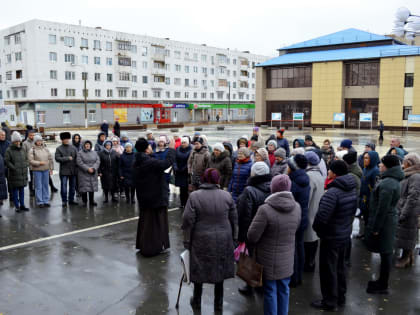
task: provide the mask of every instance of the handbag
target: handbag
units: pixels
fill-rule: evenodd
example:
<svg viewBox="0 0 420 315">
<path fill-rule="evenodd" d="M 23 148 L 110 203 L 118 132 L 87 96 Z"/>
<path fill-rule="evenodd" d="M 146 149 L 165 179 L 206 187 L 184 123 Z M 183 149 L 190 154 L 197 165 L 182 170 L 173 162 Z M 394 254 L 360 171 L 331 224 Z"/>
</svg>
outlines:
<svg viewBox="0 0 420 315">
<path fill-rule="evenodd" d="M 255 259 L 255 250 L 253 257 L 247 255 L 243 252 L 240 253 L 237 272 L 236 275 L 243 280 L 250 286 L 254 288 L 257 287 L 261 287 L 263 284 L 262 278 L 263 274 L 263 266 L 257 263 Z M 246 246 L 245 251 L 246 253 Z"/>
</svg>

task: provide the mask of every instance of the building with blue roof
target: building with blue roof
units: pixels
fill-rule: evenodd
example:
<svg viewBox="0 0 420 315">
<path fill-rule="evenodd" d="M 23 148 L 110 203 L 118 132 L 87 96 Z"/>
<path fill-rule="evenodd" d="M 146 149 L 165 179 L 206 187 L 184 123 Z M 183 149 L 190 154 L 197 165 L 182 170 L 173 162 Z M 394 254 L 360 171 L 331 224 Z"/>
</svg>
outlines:
<svg viewBox="0 0 420 315">
<path fill-rule="evenodd" d="M 274 125 L 337 126 L 345 126 L 351 128 L 371 128 L 370 122 L 360 121 L 360 114 L 370 114 L 373 127 L 382 119 L 387 129 L 400 129 L 406 127 L 409 114 L 420 114 L 420 46 L 412 46 L 390 37 L 352 28 L 277 49 L 280 55 L 257 65 L 256 100 L 256 122 L 266 123 L 271 121 L 272 113 L 281 113 L 282 121 L 273 122 Z M 304 121 L 293 121 L 294 113 L 304 114 Z M 344 117 L 345 121 L 338 121 L 339 117 Z M 339 112 L 346 115 L 333 115 Z"/>
</svg>

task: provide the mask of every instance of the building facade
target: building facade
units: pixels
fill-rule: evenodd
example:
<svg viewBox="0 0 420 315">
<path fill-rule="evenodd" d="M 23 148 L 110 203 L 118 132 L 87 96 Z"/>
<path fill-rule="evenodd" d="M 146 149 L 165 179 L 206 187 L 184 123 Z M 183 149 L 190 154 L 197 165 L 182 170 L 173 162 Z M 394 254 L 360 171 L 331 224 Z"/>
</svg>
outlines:
<svg viewBox="0 0 420 315">
<path fill-rule="evenodd" d="M 256 112 L 256 122 L 266 123 L 271 121 L 272 113 L 281 113 L 282 125 L 331 126 L 351 128 L 375 128 L 381 119 L 388 129 L 405 129 L 410 121 L 410 127 L 420 127 L 419 124 L 411 123 L 415 114 L 420 114 L 420 46 L 409 46 L 400 41 L 390 37 L 369 33 L 355 29 L 349 29 L 279 49 L 279 56 L 257 65 Z M 294 113 L 303 114 L 304 118 L 302 123 L 301 117 L 295 117 Z M 277 120 L 274 124 L 280 124 Z"/>
<path fill-rule="evenodd" d="M 255 103 L 256 65 L 270 58 L 238 51 L 176 41 L 168 39 L 124 33 L 95 28 L 36 20 L 31 21 L 0 31 L 0 100 L 9 105 L 16 105 L 16 115 L 19 122 L 46 126 L 83 125 L 85 116 L 84 97 L 86 92 L 87 104 L 86 114 L 89 124 L 99 124 L 103 118 L 112 121 L 118 118 L 121 123 L 134 123 L 147 117 L 155 123 L 182 121 L 216 119 L 215 108 L 211 107 L 201 111 L 195 105 L 217 104 L 227 109 L 219 112 L 219 118 L 227 119 L 229 102 L 243 108 L 231 107 L 229 119 L 253 119 L 255 108 L 248 105 Z"/>
</svg>

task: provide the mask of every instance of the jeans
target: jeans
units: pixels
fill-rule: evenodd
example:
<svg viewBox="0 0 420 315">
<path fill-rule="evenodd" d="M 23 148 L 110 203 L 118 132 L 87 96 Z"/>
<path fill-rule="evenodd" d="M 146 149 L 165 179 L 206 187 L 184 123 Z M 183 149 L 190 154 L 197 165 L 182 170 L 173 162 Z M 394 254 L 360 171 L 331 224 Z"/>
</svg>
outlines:
<svg viewBox="0 0 420 315">
<path fill-rule="evenodd" d="M 34 177 L 35 188 L 35 192 L 36 200 L 38 205 L 50 203 L 49 202 L 50 195 L 49 190 L 49 170 L 44 170 L 46 171 L 33 171 Z"/>
<path fill-rule="evenodd" d="M 337 306 L 337 303 L 345 303 L 345 296 L 347 288 L 346 283 L 346 272 L 345 257 L 347 245 L 348 242 L 338 242 L 323 240 L 321 238 L 320 246 L 319 261 L 320 283 L 324 303 L 329 306 Z"/>
<path fill-rule="evenodd" d="M 290 291 L 289 287 L 290 277 L 278 280 L 264 280 L 263 288 L 264 290 L 264 315 L 287 315 L 289 306 L 289 295 Z"/>
<path fill-rule="evenodd" d="M 66 176 L 68 175 L 60 175 L 61 189 L 61 194 L 62 202 L 73 201 L 74 201 L 75 192 L 76 184 L 76 176 L 74 175 Z M 67 199 L 67 186 L 69 186 L 69 199 Z"/>
<path fill-rule="evenodd" d="M 18 188 L 12 188 L 12 191 L 13 201 L 16 208 L 19 208 L 19 206 L 24 207 L 24 187 L 20 187 Z"/>
<path fill-rule="evenodd" d="M 304 229 L 299 228 L 296 233 L 295 242 L 295 246 L 294 267 L 294 273 L 293 273 L 291 281 L 295 284 L 300 284 L 302 281 L 302 276 L 304 269 L 305 258 L 304 241 Z"/>
</svg>

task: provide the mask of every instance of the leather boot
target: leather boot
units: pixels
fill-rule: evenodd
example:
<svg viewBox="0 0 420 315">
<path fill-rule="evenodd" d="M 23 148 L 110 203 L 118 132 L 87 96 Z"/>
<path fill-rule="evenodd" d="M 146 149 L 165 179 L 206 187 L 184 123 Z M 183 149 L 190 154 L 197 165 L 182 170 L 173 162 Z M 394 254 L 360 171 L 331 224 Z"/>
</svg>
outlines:
<svg viewBox="0 0 420 315">
<path fill-rule="evenodd" d="M 401 257 L 397 262 L 395 265 L 396 268 L 406 268 L 412 265 L 412 259 L 413 251 L 407 250 L 403 250 L 402 256 Z"/>
<path fill-rule="evenodd" d="M 193 297 L 191 297 L 190 302 L 191 305 L 193 309 L 198 310 L 202 309 L 201 308 L 202 287 L 202 283 L 194 283 Z"/>
<path fill-rule="evenodd" d="M 221 312 L 223 309 L 223 282 L 219 283 L 216 283 L 214 289 L 214 311 L 217 312 Z"/>
</svg>

